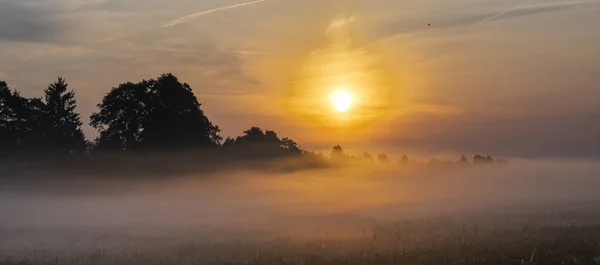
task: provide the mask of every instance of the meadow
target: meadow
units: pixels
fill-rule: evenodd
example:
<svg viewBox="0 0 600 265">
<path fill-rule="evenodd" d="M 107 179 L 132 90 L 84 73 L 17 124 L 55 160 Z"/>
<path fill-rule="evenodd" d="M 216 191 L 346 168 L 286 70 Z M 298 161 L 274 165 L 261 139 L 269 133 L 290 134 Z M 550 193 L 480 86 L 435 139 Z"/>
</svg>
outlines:
<svg viewBox="0 0 600 265">
<path fill-rule="evenodd" d="M 600 196 L 597 192 L 599 168 L 595 162 L 552 161 L 520 162 L 504 167 L 439 170 L 384 168 L 348 168 L 282 173 L 250 171 L 219 172 L 220 178 L 199 178 L 195 176 L 155 180 L 140 184 L 140 180 L 83 178 L 46 181 L 3 180 L 0 190 L 0 264 L 307 264 L 600 264 Z"/>
</svg>

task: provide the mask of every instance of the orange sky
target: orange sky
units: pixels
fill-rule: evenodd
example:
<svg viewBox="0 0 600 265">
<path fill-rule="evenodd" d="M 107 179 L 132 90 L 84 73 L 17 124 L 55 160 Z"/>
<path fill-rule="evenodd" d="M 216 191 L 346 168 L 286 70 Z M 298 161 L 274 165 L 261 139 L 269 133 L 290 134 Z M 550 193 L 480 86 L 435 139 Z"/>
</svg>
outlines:
<svg viewBox="0 0 600 265">
<path fill-rule="evenodd" d="M 357 0 L 341 1 L 268 0 L 263 1 L 223 0 L 174 0 L 166 2 L 155 0 L 0 0 L 0 78 L 27 96 L 40 96 L 44 87 L 59 75 L 66 77 L 76 92 L 84 123 L 104 94 L 119 83 L 156 77 L 170 71 L 192 86 L 210 119 L 221 127 L 225 136 L 240 134 L 243 129 L 255 125 L 289 136 L 308 149 L 323 149 L 338 143 L 353 148 L 397 152 L 412 152 L 485 153 L 507 156 L 551 156 L 572 157 L 600 155 L 600 103 L 600 30 L 599 1 L 537 0 L 521 1 Z M 350 110 L 342 114 L 333 111 L 327 97 L 339 86 L 352 90 L 355 100 Z M 84 129 L 89 139 L 97 134 L 87 125 Z"/>
</svg>

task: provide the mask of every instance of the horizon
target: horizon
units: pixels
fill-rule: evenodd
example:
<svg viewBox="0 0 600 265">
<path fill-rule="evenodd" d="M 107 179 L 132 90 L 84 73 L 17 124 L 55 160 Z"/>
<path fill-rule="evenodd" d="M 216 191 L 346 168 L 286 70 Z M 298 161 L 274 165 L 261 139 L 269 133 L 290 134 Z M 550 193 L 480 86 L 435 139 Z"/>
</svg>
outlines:
<svg viewBox="0 0 600 265">
<path fill-rule="evenodd" d="M 372 1 L 329 1 L 318 3 L 291 0 L 285 1 L 186 1 L 76 1 L 28 1 L 0 0 L 0 60 L 5 62 L 0 70 L 0 78 L 25 96 L 40 97 L 43 89 L 58 76 L 65 77 L 75 92 L 86 138 L 92 141 L 99 133 L 89 126 L 89 117 L 103 97 L 111 88 L 128 81 L 135 82 L 171 72 L 190 85 L 210 120 L 221 127 L 223 137 L 236 136 L 251 126 L 272 130 L 295 140 L 306 150 L 327 150 L 336 143 L 348 149 L 390 153 L 449 154 L 489 154 L 502 157 L 538 158 L 600 158 L 599 126 L 600 106 L 595 99 L 599 97 L 600 33 L 592 26 L 599 23 L 600 1 L 455 1 L 450 3 L 430 0 L 417 2 L 384 0 Z M 356 102 L 343 114 L 312 107 L 338 87 L 335 75 L 354 78 L 343 89 L 354 90 Z"/>
</svg>

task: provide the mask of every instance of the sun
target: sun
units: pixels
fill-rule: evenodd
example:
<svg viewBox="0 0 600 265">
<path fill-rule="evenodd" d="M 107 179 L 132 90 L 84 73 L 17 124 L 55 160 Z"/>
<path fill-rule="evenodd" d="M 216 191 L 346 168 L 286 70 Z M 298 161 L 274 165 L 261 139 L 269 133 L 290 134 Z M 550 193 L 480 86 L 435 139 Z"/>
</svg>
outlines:
<svg viewBox="0 0 600 265">
<path fill-rule="evenodd" d="M 330 96 L 331 102 L 332 103 L 334 108 L 339 112 L 345 112 L 350 109 L 353 100 L 353 96 L 348 90 L 344 89 L 340 90 L 337 90 L 333 92 Z"/>
</svg>

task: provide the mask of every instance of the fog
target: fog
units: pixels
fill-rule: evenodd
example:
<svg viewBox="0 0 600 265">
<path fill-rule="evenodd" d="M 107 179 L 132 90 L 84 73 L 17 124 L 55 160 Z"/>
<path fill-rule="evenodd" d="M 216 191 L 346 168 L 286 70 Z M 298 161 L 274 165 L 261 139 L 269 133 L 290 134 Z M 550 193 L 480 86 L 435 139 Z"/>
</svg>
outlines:
<svg viewBox="0 0 600 265">
<path fill-rule="evenodd" d="M 63 236 L 92 237 L 100 231 L 135 231 L 158 237 L 179 234 L 192 237 L 202 233 L 209 234 L 215 238 L 235 238 L 243 235 L 308 237 L 331 233 L 341 236 L 361 235 L 372 225 L 382 222 L 434 217 L 463 217 L 475 214 L 483 215 L 537 212 L 556 213 L 567 211 L 594 211 L 600 200 L 600 165 L 597 161 L 539 160 L 535 161 L 519 160 L 504 166 L 500 165 L 456 167 L 443 169 L 423 168 L 401 168 L 396 165 L 384 166 L 361 166 L 330 169 L 307 170 L 283 173 L 235 170 L 158 179 L 129 178 L 65 178 L 45 177 L 20 179 L 4 176 L 0 183 L 0 232 L 14 237 L 10 241 L 5 236 L 0 248 L 18 247 L 43 241 L 47 244 L 58 244 Z M 52 234 L 53 229 L 60 229 L 60 233 Z"/>
</svg>

